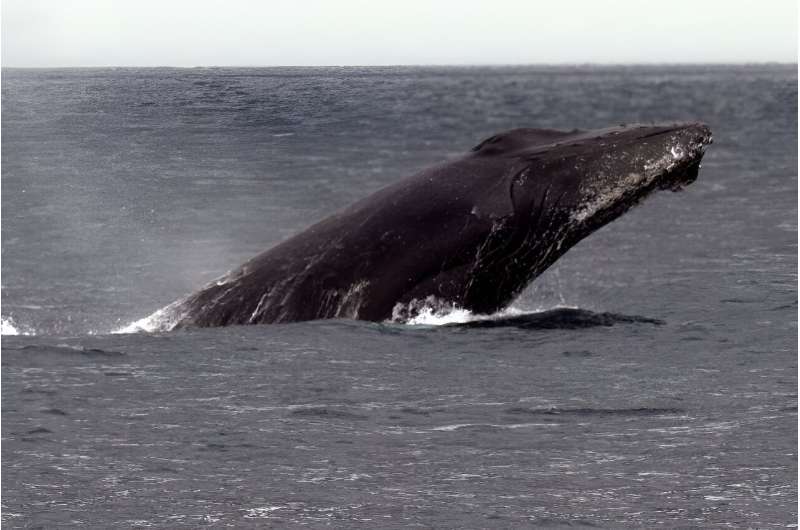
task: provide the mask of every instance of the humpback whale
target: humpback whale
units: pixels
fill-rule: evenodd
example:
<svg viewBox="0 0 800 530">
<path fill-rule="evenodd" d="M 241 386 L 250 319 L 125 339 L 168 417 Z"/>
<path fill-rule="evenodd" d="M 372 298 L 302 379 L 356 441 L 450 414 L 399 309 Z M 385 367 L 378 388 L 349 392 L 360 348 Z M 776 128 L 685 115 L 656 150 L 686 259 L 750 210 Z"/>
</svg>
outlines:
<svg viewBox="0 0 800 530">
<path fill-rule="evenodd" d="M 445 304 L 486 315 L 506 307 L 531 282 L 577 242 L 630 209 L 656 189 L 678 190 L 696 179 L 704 151 L 711 142 L 711 129 L 700 123 L 658 125 L 625 125 L 590 131 L 519 128 L 486 138 L 463 156 L 422 171 L 378 191 L 258 255 L 227 274 L 151 315 L 162 329 L 272 323 L 333 318 L 346 318 L 379 321 L 407 317 L 424 304 Z"/>
</svg>

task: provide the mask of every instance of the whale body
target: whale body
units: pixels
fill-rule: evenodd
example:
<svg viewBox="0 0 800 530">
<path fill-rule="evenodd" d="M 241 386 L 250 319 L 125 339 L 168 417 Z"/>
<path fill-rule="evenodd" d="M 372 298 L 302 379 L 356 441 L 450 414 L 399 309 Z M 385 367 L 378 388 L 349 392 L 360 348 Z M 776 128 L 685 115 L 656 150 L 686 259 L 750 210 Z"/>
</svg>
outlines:
<svg viewBox="0 0 800 530">
<path fill-rule="evenodd" d="M 616 218 L 657 189 L 678 189 L 696 179 L 705 147 L 712 142 L 709 127 L 699 123 L 659 125 L 629 125 L 589 131 L 520 128 L 497 134 L 479 143 L 465 155 L 430 168 L 388 186 L 317 223 L 154 314 L 163 328 L 273 323 L 332 318 L 346 318 L 378 321 L 407 318 L 424 305 L 443 304 L 487 315 L 508 306 L 525 287 L 581 239 Z"/>
</svg>

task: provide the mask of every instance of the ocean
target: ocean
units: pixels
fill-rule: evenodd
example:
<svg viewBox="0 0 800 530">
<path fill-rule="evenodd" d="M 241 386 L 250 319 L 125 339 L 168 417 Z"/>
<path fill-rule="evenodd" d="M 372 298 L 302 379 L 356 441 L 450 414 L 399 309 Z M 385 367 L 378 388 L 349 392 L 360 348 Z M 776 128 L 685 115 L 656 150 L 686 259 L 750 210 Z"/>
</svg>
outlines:
<svg viewBox="0 0 800 530">
<path fill-rule="evenodd" d="M 797 527 L 797 65 L 673 66 L 2 69 L 2 523 L 9 528 L 365 527 L 506 528 L 518 527 L 683 528 Z M 661 192 L 578 244 L 525 290 L 507 313 L 526 317 L 477 321 L 469 314 L 428 315 L 411 323 L 336 320 L 153 333 L 121 333 L 131 324 L 361 197 L 426 167 L 457 156 L 492 134 L 515 127 L 596 128 L 625 123 L 704 121 L 715 132 L 697 181 L 679 193 Z"/>
</svg>

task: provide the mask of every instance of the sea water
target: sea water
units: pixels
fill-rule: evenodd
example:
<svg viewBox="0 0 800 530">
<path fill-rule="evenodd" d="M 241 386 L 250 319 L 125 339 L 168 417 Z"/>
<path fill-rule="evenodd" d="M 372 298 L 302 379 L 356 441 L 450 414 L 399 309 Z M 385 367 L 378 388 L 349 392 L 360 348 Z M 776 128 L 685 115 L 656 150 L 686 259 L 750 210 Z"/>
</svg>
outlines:
<svg viewBox="0 0 800 530">
<path fill-rule="evenodd" d="M 788 527 L 797 521 L 797 66 L 129 69 L 2 70 L 2 519 L 10 527 L 283 527 L 292 525 L 395 528 L 416 525 L 427 527 Z M 661 192 L 577 245 L 526 290 L 504 315 L 481 320 L 468 313 L 429 313 L 408 324 L 331 321 L 158 333 L 113 334 L 331 213 L 405 175 L 459 155 L 495 132 L 517 127 L 596 128 L 625 122 L 705 121 L 715 134 L 697 181 L 680 193 Z"/>
</svg>

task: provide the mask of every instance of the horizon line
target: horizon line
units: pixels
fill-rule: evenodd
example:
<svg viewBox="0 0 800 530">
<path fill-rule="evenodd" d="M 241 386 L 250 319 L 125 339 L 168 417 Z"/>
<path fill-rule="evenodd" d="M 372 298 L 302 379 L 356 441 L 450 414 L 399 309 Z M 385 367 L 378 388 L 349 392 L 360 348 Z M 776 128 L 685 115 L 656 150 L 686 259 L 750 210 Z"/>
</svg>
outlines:
<svg viewBox="0 0 800 530">
<path fill-rule="evenodd" d="M 600 67 L 627 66 L 797 66 L 799 62 L 777 61 L 695 61 L 688 62 L 672 61 L 616 62 L 537 62 L 515 63 L 407 63 L 385 64 L 242 64 L 216 65 L 116 65 L 109 64 L 95 65 L 26 66 L 8 65 L 0 65 L 1 69 L 88 69 L 111 68 L 165 68 L 186 69 L 209 68 L 369 68 L 414 67 L 518 67 L 522 66 L 555 67 L 595 66 Z"/>
</svg>

